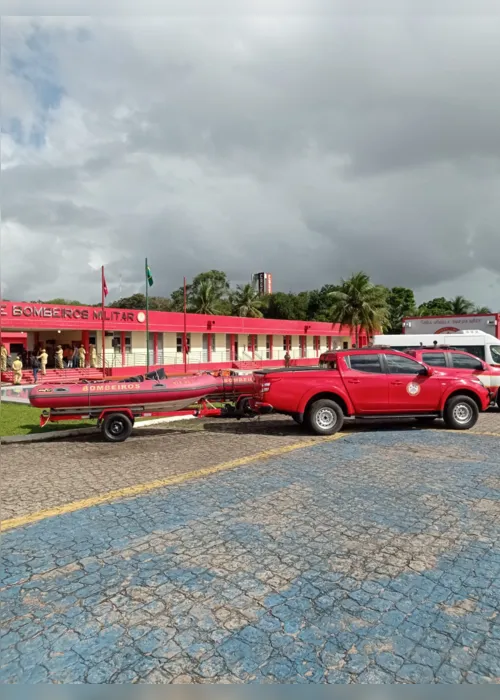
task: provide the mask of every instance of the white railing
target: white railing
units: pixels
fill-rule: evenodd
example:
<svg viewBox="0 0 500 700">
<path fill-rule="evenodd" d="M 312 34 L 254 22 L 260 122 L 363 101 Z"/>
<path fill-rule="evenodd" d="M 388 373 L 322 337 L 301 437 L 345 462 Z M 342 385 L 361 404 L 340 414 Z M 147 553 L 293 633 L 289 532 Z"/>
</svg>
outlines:
<svg viewBox="0 0 500 700">
<path fill-rule="evenodd" d="M 122 353 L 106 352 L 106 368 L 133 367 L 145 367 L 147 363 L 147 352 L 126 352 L 122 357 Z M 184 366 L 184 353 L 173 350 L 157 350 L 157 362 L 155 362 L 155 353 L 151 350 L 149 354 L 149 366 L 157 365 Z M 266 350 L 252 352 L 239 349 L 237 361 L 242 362 L 259 362 L 269 360 Z M 298 347 L 289 351 L 291 359 L 296 362 L 305 359 L 318 359 L 320 354 L 327 350 L 316 351 L 311 348 L 306 348 L 303 353 Z M 188 353 L 187 360 L 188 365 L 204 364 L 209 362 L 207 350 L 196 350 Z M 211 353 L 210 363 L 214 365 L 231 362 L 231 353 L 227 350 L 216 350 Z M 273 348 L 273 360 L 282 363 L 284 360 L 285 351 L 280 348 Z M 98 353 L 97 368 L 102 368 L 102 356 Z"/>
</svg>

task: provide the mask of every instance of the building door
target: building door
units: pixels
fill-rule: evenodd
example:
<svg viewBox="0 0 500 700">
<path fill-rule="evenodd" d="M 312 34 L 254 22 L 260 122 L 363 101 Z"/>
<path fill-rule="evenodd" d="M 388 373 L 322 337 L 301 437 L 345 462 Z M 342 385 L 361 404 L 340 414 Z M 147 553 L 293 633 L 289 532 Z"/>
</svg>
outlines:
<svg viewBox="0 0 500 700">
<path fill-rule="evenodd" d="M 158 364 L 164 364 L 164 336 L 162 332 L 161 332 L 157 334 L 157 358 Z"/>
<path fill-rule="evenodd" d="M 149 332 L 149 365 L 154 365 L 154 334 L 153 332 Z"/>
<path fill-rule="evenodd" d="M 206 363 L 207 361 L 208 363 L 208 343 L 209 341 L 208 334 L 204 333 L 202 337 L 202 362 Z"/>
</svg>

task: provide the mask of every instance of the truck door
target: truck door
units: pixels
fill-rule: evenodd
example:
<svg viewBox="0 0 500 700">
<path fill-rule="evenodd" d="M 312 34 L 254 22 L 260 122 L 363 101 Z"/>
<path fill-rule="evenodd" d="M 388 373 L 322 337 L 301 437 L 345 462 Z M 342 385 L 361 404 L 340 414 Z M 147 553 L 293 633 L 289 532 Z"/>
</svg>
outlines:
<svg viewBox="0 0 500 700">
<path fill-rule="evenodd" d="M 386 358 L 389 374 L 389 404 L 392 412 L 410 413 L 415 412 L 437 412 L 442 389 L 440 378 L 436 376 L 421 375 L 422 365 L 418 362 L 405 356 L 387 354 Z"/>
<path fill-rule="evenodd" d="M 380 355 L 374 353 L 366 354 L 354 354 L 344 356 L 340 369 L 347 390 L 357 414 L 383 414 L 388 412 L 388 376 L 384 371 Z"/>
</svg>

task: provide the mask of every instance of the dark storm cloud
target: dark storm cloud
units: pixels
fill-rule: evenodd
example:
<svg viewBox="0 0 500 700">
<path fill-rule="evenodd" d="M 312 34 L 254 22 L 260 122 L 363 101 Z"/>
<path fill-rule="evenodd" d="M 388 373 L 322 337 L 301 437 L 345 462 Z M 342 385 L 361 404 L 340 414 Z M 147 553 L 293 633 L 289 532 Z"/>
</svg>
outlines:
<svg viewBox="0 0 500 700">
<path fill-rule="evenodd" d="M 439 294 L 440 285 L 475 273 L 475 301 L 495 306 L 498 287 L 489 286 L 500 273 L 498 233 L 500 221 L 500 92 L 496 89 L 500 50 L 500 16 L 482 13 L 460 18 L 459 13 L 434 17 L 405 2 L 397 16 L 388 12 L 355 17 L 346 14 L 346 3 L 335 13 L 323 3 L 308 4 L 308 16 L 280 17 L 228 14 L 227 18 L 143 18 L 85 21 L 84 37 L 77 21 L 72 27 L 43 20 L 44 51 L 52 51 L 55 76 L 65 95 L 59 108 L 49 113 L 45 151 L 12 147 L 12 162 L 3 174 L 4 219 L 23 226 L 15 235 L 43 239 L 45 251 L 64 226 L 68 237 L 85 239 L 89 260 L 52 250 L 51 266 L 58 266 L 51 289 L 52 296 L 65 295 L 69 283 L 82 298 L 96 295 L 87 263 L 108 266 L 111 291 L 142 289 L 143 259 L 147 254 L 155 268 L 155 293 L 166 293 L 181 284 L 182 278 L 213 267 L 226 270 L 231 279 L 244 280 L 257 270 L 273 271 L 276 289 L 316 287 L 362 268 L 386 285 L 407 284 Z M 3 277 L 14 297 L 24 293 L 16 272 L 4 266 Z M 7 23 L 7 51 L 21 52 L 22 41 L 10 42 Z M 29 286 L 41 296 L 45 291 L 31 281 Z M 29 39 L 29 31 L 23 27 L 20 38 Z"/>
</svg>

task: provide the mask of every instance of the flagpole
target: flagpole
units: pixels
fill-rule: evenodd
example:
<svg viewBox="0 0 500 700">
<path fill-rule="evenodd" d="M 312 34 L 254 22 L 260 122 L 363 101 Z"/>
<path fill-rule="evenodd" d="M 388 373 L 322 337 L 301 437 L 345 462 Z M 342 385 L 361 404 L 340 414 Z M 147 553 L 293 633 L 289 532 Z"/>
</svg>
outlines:
<svg viewBox="0 0 500 700">
<path fill-rule="evenodd" d="M 186 277 L 184 277 L 184 334 L 183 341 L 184 369 L 184 373 L 187 374 L 187 294 Z"/>
<path fill-rule="evenodd" d="M 145 293 L 146 299 L 146 340 L 147 356 L 147 360 L 146 364 L 147 374 L 149 371 L 149 294 L 148 289 L 149 285 L 148 274 L 148 262 L 146 257 L 145 262 L 145 273 L 146 295 Z"/>
<path fill-rule="evenodd" d="M 101 268 L 101 287 L 102 297 L 101 301 L 102 307 L 102 355 L 103 375 L 103 379 L 106 375 L 105 366 L 105 288 L 104 265 Z"/>
</svg>

